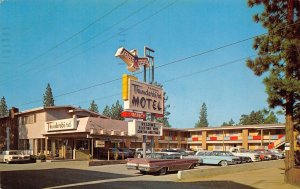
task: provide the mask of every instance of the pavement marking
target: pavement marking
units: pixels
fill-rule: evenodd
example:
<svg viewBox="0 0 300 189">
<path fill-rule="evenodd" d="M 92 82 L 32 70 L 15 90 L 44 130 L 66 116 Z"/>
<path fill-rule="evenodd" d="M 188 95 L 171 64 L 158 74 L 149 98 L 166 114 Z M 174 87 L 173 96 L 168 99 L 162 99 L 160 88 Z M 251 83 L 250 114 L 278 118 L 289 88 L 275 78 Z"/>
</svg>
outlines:
<svg viewBox="0 0 300 189">
<path fill-rule="evenodd" d="M 94 181 L 84 182 L 71 184 L 63 185 L 56 186 L 44 188 L 45 189 L 51 189 L 64 188 L 69 187 L 82 186 L 96 184 L 104 183 L 109 182 L 120 181 L 124 181 L 127 179 L 122 179 L 116 178 L 118 179 L 112 179 L 100 180 Z"/>
<path fill-rule="evenodd" d="M 155 182 L 156 178 L 159 180 L 161 180 L 160 179 L 152 175 L 144 175 L 142 176 L 122 178 L 110 179 L 100 180 L 85 182 L 69 184 L 56 186 L 43 188 L 44 189 L 50 189 L 65 188 L 70 187 L 83 186 L 97 184 L 110 182 L 121 181 L 136 181 L 137 179 L 137 177 L 139 178 L 142 177 L 146 179 L 144 181 L 148 181 L 150 180 L 146 178 L 149 177 L 151 177 Z M 177 182 L 170 179 L 168 180 L 171 182 Z M 138 180 L 138 181 L 142 181 L 144 180 Z M 166 176 L 165 174 L 164 178 Z"/>
</svg>

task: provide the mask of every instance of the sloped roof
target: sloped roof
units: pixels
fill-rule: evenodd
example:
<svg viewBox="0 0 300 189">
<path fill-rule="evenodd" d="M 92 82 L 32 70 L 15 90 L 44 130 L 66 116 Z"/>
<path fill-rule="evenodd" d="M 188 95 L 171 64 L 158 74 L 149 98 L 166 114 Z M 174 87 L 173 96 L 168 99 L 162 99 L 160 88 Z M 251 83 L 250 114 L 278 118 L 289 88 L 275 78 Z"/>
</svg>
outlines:
<svg viewBox="0 0 300 189">
<path fill-rule="evenodd" d="M 109 117 L 103 115 L 95 112 L 90 111 L 85 109 L 81 109 L 70 105 L 67 105 L 63 106 L 56 106 L 40 107 L 31 109 L 18 112 L 18 113 L 15 114 L 17 115 L 21 115 L 23 114 L 35 112 L 49 109 L 67 109 L 74 110 L 74 112 L 86 112 L 95 116 L 100 116 L 98 117 L 106 118 L 108 119 Z"/>
<path fill-rule="evenodd" d="M 89 130 L 93 128 L 98 129 L 110 130 L 123 131 L 127 132 L 128 130 L 128 122 L 119 120 L 107 119 L 105 119 L 97 117 L 89 117 L 87 122 L 86 129 Z"/>
</svg>

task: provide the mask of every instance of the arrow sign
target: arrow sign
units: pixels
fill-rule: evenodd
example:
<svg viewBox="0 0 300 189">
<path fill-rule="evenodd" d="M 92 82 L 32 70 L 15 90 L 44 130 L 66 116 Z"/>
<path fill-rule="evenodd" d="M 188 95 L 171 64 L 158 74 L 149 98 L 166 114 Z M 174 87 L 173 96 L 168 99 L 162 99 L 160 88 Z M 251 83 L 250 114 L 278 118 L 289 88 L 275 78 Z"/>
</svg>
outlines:
<svg viewBox="0 0 300 189">
<path fill-rule="evenodd" d="M 133 49 L 134 50 L 129 51 L 123 47 L 122 47 L 118 49 L 115 55 L 115 56 L 120 58 L 127 64 L 127 68 L 130 72 L 134 72 L 140 69 L 141 66 L 145 66 L 148 67 L 150 66 L 149 61 L 147 57 L 138 57 L 138 55 L 137 50 Z"/>
</svg>

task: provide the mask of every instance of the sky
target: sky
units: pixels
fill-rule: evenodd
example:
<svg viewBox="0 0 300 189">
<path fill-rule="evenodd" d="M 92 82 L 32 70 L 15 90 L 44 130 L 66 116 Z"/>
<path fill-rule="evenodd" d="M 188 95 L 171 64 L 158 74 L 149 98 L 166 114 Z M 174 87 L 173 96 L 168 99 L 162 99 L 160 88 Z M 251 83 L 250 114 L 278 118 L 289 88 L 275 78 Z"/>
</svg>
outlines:
<svg viewBox="0 0 300 189">
<path fill-rule="evenodd" d="M 163 1 L 155 0 L 105 0 L 101 1 L 93 0 L 49 0 L 45 1 L 33 0 L 0 0 L 0 95 L 5 97 L 8 107 L 18 107 L 20 111 L 43 106 L 43 94 L 49 82 L 51 86 L 56 105 L 70 105 L 88 108 L 92 100 L 96 102 L 101 113 L 106 105 L 110 106 L 118 100 L 123 103 L 121 96 L 121 74 L 131 74 L 122 60 L 114 56 L 118 48 L 137 49 L 140 56 L 143 56 L 143 47 L 147 46 L 155 50 L 155 81 L 162 84 L 168 98 L 170 116 L 169 121 L 173 128 L 192 128 L 198 120 L 202 103 L 206 103 L 209 126 L 218 126 L 232 119 L 238 124 L 241 114 L 249 114 L 252 110 L 256 111 L 268 107 L 263 77 L 258 77 L 246 66 L 245 59 L 257 55 L 252 48 L 253 41 L 252 37 L 266 32 L 260 25 L 252 21 L 252 15 L 262 10 L 261 7 L 249 8 L 246 1 L 228 0 L 167 0 Z M 141 74 L 137 74 L 140 80 L 144 79 Z"/>
</svg>

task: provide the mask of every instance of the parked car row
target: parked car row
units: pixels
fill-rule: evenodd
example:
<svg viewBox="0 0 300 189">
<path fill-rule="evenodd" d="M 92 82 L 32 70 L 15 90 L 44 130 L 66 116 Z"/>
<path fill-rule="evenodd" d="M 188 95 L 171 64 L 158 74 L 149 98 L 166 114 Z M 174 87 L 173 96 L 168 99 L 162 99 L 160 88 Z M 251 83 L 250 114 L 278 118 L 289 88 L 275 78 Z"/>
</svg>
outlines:
<svg viewBox="0 0 300 189">
<path fill-rule="evenodd" d="M 161 152 L 156 152 L 148 154 L 146 158 L 129 158 L 127 162 L 127 168 L 132 169 L 139 170 L 143 174 L 148 173 L 165 174 L 169 171 L 175 171 L 193 168 L 198 165 L 206 164 L 211 165 L 216 165 L 225 166 L 238 164 L 245 163 L 249 163 L 255 161 L 277 159 L 284 158 L 284 154 L 279 150 L 261 150 L 249 151 L 239 149 L 238 151 L 230 149 L 233 152 L 227 151 L 203 151 L 205 150 L 197 151 L 195 154 L 183 149 L 162 149 Z"/>
</svg>

